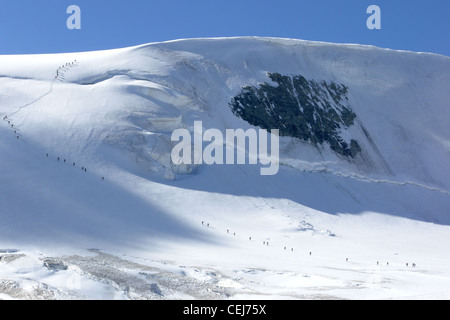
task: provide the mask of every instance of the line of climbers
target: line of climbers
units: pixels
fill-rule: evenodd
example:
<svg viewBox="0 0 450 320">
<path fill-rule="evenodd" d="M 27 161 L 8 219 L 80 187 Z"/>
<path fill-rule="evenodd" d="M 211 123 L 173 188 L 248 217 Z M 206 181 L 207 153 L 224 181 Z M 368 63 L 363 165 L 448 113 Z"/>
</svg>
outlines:
<svg viewBox="0 0 450 320">
<path fill-rule="evenodd" d="M 78 64 L 77 60 L 73 60 L 75 61 L 67 63 L 66 64 L 59 67 L 56 72 L 55 79 L 63 82 L 65 79 L 64 75 L 66 71 L 73 67 L 77 66 Z M 19 139 L 19 135 L 17 130 L 12 122 L 12 121 L 6 114 L 3 118 L 3 120 L 7 122 L 10 127 L 14 129 L 14 134 L 16 134 L 16 139 Z M 65 159 L 60 157 L 56 157 L 58 162 L 62 159 L 64 164 L 68 161 Z M 81 171 L 87 172 L 87 168 L 83 166 Z M 71 166 L 76 167 L 76 163 L 74 161 Z M 49 155 L 47 152 L 46 156 L 48 159 Z M 102 182 L 105 179 L 102 175 Z"/>
<path fill-rule="evenodd" d="M 57 159 L 57 163 L 58 162 L 68 163 L 67 159 L 63 158 L 62 158 L 58 156 L 56 159 Z M 86 167 L 82 166 L 81 169 L 82 171 L 87 173 L 87 171 L 88 171 Z M 76 162 L 72 162 L 72 167 L 76 167 Z M 47 152 L 46 157 L 49 158 L 49 154 Z M 104 181 L 104 176 L 101 177 L 102 181 Z"/>
<path fill-rule="evenodd" d="M 10 128 L 14 129 L 14 133 L 16 137 L 16 139 L 19 139 L 20 137 L 17 130 L 12 122 L 8 117 L 8 116 L 5 115 L 3 118 L 3 120 L 7 121 L 7 122 L 10 127 Z"/>
<path fill-rule="evenodd" d="M 72 68 L 79 65 L 76 59 L 75 60 L 59 67 L 56 72 L 55 79 L 60 81 L 63 82 L 65 81 L 65 72 Z"/>
<path fill-rule="evenodd" d="M 210 227 L 210 223 L 209 222 L 202 221 L 201 224 L 207 227 Z M 227 234 L 232 234 L 234 236 L 236 236 L 236 232 L 233 232 L 231 233 L 229 229 L 226 230 Z M 264 240 L 262 245 L 269 246 L 269 241 Z M 249 241 L 252 241 L 252 237 L 250 235 L 248 238 Z M 290 248 L 290 251 L 293 252 L 294 252 L 294 248 Z M 284 250 L 287 250 L 287 248 L 285 245 Z"/>
<path fill-rule="evenodd" d="M 201 221 L 202 225 L 207 227 L 211 227 L 209 222 Z M 236 232 L 231 233 L 229 229 L 226 230 L 227 234 L 231 234 L 234 236 L 236 236 Z M 269 241 L 264 240 L 262 244 L 266 246 L 269 246 Z M 414 268 L 417 266 L 415 265 L 417 264 L 413 263 L 410 265 Z M 294 252 L 294 248 L 290 248 L 290 252 Z M 376 262 L 377 266 L 381 265 L 380 264 L 379 261 Z M 286 246 L 284 246 L 284 250 L 286 250 L 289 248 Z M 349 260 L 349 258 L 345 258 L 345 261 L 348 262 Z M 410 266 L 409 265 L 408 261 L 407 263 L 406 261 L 406 267 Z M 252 241 L 252 237 L 250 235 L 249 240 L 250 241 Z M 312 256 L 312 252 L 310 250 L 309 255 L 310 256 Z M 389 262 L 387 262 L 386 265 L 389 266 Z"/>
</svg>

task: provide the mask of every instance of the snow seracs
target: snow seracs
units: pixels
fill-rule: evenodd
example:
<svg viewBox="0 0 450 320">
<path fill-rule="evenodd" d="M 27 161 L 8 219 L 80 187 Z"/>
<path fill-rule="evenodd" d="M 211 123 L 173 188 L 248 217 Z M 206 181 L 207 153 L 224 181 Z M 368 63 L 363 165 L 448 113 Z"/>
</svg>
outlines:
<svg viewBox="0 0 450 320">
<path fill-rule="evenodd" d="M 151 86 L 151 91 L 144 88 L 135 91 L 142 95 L 147 91 L 146 98 L 165 108 L 157 113 L 171 114 L 178 119 L 182 116 L 181 126 L 193 131 L 194 119 L 202 119 L 207 128 L 217 128 L 223 131 L 233 128 L 252 128 L 249 124 L 236 119 L 230 112 L 229 103 L 245 86 L 271 82 L 269 72 L 278 72 L 282 75 L 302 75 L 309 79 L 339 83 L 348 87 L 348 102 L 356 114 L 355 125 L 341 133 L 346 140 L 354 139 L 361 142 L 362 155 L 350 161 L 330 152 L 325 147 L 313 148 L 309 143 L 302 143 L 294 139 L 283 139 L 280 162 L 304 170 L 320 166 L 329 172 L 351 176 L 359 175 L 372 179 L 414 183 L 444 190 L 450 189 L 447 180 L 450 174 L 441 164 L 448 156 L 440 143 L 448 138 L 445 128 L 449 122 L 432 114 L 448 115 L 445 102 L 448 97 L 448 75 L 442 71 L 449 70 L 449 59 L 443 56 L 388 50 L 365 46 L 340 45 L 281 39 L 237 38 L 233 39 L 198 39 L 146 45 L 134 49 L 133 54 L 146 54 L 166 62 L 172 69 L 162 68 L 145 74 L 141 69 L 139 78 L 147 80 L 146 87 Z M 160 129 L 141 126 L 147 116 L 141 111 L 142 118 L 136 124 L 142 128 L 166 137 L 173 127 Z M 187 104 L 161 103 L 158 99 L 168 93 Z M 427 71 L 406 67 L 409 65 L 427 65 Z M 426 108 L 435 111 L 423 113 Z M 129 71 L 127 75 L 133 78 L 133 73 Z M 150 116 L 149 123 L 156 117 Z M 421 114 L 416 119 L 414 113 Z M 437 137 L 428 139 L 427 135 Z"/>
<path fill-rule="evenodd" d="M 30 80 L 44 68 L 55 68 L 54 64 L 61 59 L 68 61 L 60 64 L 54 76 L 59 85 L 55 88 L 52 81 L 48 90 L 42 92 L 26 103 L 5 113 L 12 115 L 22 112 L 21 116 L 31 122 L 41 135 L 59 136 L 56 148 L 70 149 L 71 142 L 65 138 L 82 136 L 84 145 L 94 145 L 93 149 L 108 147 L 124 152 L 142 169 L 174 179 L 180 173 L 197 173 L 196 166 L 176 166 L 169 158 L 175 144 L 170 141 L 170 134 L 181 127 L 194 132 L 194 120 L 202 120 L 206 129 L 213 128 L 220 130 L 254 127 L 232 115 L 229 104 L 245 86 L 271 83 L 270 74 L 276 72 L 282 75 L 301 75 L 308 79 L 345 85 L 348 91 L 348 102 L 356 114 L 355 125 L 339 133 L 347 141 L 354 139 L 361 143 L 361 155 L 352 159 L 343 159 L 323 146 L 316 146 L 290 138 L 281 139 L 280 163 L 306 171 L 322 171 L 350 177 L 362 177 L 368 181 L 390 181 L 394 183 L 408 183 L 448 192 L 449 171 L 441 165 L 448 156 L 442 143 L 448 139 L 445 102 L 449 96 L 444 89 L 448 81 L 448 58 L 436 55 L 394 51 L 365 46 L 328 44 L 289 39 L 251 38 L 202 39 L 182 40 L 100 52 L 69 54 L 34 56 L 32 61 L 43 61 L 36 67 L 24 56 L 3 58 L 7 63 L 4 79 L 23 77 Z M 37 127 L 45 114 L 47 131 Z M 426 71 L 407 67 L 411 65 L 427 65 Z M 411 116 L 410 107 L 421 114 L 420 119 Z M 91 131 L 95 135 L 87 135 L 79 131 Z M 435 111 L 423 114 L 425 107 Z M 66 124 L 63 128 L 57 125 L 58 121 Z M 28 114 L 23 109 L 32 105 Z M 78 150 L 84 148 L 76 141 Z M 12 69 L 11 58 L 17 67 Z M 78 65 L 81 58 L 85 65 Z M 26 70 L 19 65 L 27 65 Z"/>
<path fill-rule="evenodd" d="M 192 138 L 190 132 L 186 129 L 178 129 L 174 130 L 171 136 L 171 141 L 181 141 L 174 146 L 171 152 L 171 162 L 177 166 L 178 164 L 187 165 L 242 165 L 246 164 L 246 154 L 248 154 L 248 163 L 251 165 L 263 164 L 269 166 L 260 168 L 260 175 L 274 175 L 278 172 L 279 166 L 279 129 L 272 129 L 269 135 L 266 129 L 258 129 L 260 130 L 248 129 L 245 132 L 241 129 L 226 129 L 225 137 L 219 129 L 209 129 L 203 132 L 203 126 L 201 121 L 194 121 L 194 133 Z M 236 162 L 235 159 L 235 148 L 237 151 Z M 207 145 L 203 146 L 204 141 Z"/>
<path fill-rule="evenodd" d="M 193 131 L 195 120 L 202 120 L 206 129 L 215 128 L 223 132 L 227 129 L 249 129 L 251 125 L 234 116 L 228 104 L 245 87 L 271 82 L 269 75 L 274 72 L 284 76 L 301 75 L 307 79 L 345 85 L 348 90 L 348 103 L 356 115 L 355 125 L 339 133 L 345 141 L 360 141 L 361 155 L 352 159 L 343 159 L 323 146 L 315 146 L 291 138 L 281 139 L 280 163 L 304 170 L 320 167 L 329 172 L 351 176 L 359 175 L 371 179 L 413 183 L 449 191 L 450 173 L 442 165 L 448 157 L 444 141 L 448 140 L 445 102 L 448 98 L 448 81 L 449 59 L 443 56 L 382 49 L 368 46 L 331 44 L 290 39 L 260 38 L 193 39 L 150 44 L 108 51 L 83 53 L 54 55 L 53 68 L 57 60 L 65 58 L 67 62 L 61 63 L 55 79 L 66 81 L 58 84 L 58 94 L 48 94 L 38 97 L 39 112 L 49 114 L 70 125 L 76 117 L 79 127 L 92 128 L 97 134 L 85 137 L 85 143 L 101 148 L 108 146 L 126 153 L 142 170 L 164 175 L 173 179 L 179 174 L 198 172 L 194 166 L 176 167 L 169 158 L 174 145 L 170 140 L 170 134 L 179 127 Z M 36 70 L 50 67 L 49 55 L 32 57 L 37 61 L 41 57 L 43 62 Z M 50 125 L 49 131 L 62 131 L 58 126 Z M 25 61 L 27 57 L 14 57 L 16 63 Z M 28 75 L 30 79 L 38 73 L 30 70 Z M 9 76 L 15 76 L 9 65 Z M 407 66 L 427 66 L 414 69 Z M 70 136 L 76 136 L 80 132 L 72 132 Z M 419 119 L 413 114 L 421 114 Z M 82 60 L 84 65 L 77 64 Z"/>
</svg>

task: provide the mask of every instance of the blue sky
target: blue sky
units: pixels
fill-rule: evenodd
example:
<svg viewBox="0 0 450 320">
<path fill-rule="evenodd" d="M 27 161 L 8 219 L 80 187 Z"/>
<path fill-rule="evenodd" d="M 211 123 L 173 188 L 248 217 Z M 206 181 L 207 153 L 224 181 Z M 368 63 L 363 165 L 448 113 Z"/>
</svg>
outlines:
<svg viewBox="0 0 450 320">
<path fill-rule="evenodd" d="M 148 0 L 38 0 L 0 0 L 0 54 L 47 53 L 87 51 L 124 47 L 146 43 L 186 38 L 238 36 L 270 36 L 343 43 L 357 43 L 374 45 L 388 48 L 439 53 L 450 56 L 450 0 L 254 0 L 166 0 L 162 1 Z M 381 9 L 381 30 L 369 30 L 366 26 L 366 21 L 370 15 L 366 13 L 367 6 L 377 4 Z M 81 30 L 69 30 L 65 24 L 70 15 L 65 12 L 70 5 L 78 5 L 81 10 Z"/>
</svg>

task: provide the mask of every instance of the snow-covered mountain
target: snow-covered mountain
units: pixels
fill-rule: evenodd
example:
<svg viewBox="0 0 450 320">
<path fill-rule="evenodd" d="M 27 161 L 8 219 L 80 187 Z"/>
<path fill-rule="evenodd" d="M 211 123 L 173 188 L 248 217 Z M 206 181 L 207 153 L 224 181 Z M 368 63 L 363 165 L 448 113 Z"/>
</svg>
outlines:
<svg viewBox="0 0 450 320">
<path fill-rule="evenodd" d="M 107 51 L 42 55 L 0 56 L 0 298 L 257 298 L 449 298 L 450 271 L 444 266 L 449 263 L 450 221 L 450 58 L 441 55 L 390 50 L 368 46 L 323 43 L 289 39 L 247 37 L 235 38 L 181 40 Z M 279 171 L 273 176 L 260 176 L 260 164 L 213 165 L 201 164 L 175 165 L 171 159 L 173 130 L 184 128 L 195 134 L 194 121 L 201 121 L 204 129 L 244 129 L 280 129 Z"/>
</svg>

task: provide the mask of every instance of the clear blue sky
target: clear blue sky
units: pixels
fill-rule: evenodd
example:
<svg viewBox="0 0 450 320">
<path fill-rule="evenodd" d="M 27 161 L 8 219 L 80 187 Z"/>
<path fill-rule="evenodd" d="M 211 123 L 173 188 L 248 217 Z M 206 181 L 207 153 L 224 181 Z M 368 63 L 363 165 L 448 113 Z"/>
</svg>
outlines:
<svg viewBox="0 0 450 320">
<path fill-rule="evenodd" d="M 146 43 L 186 38 L 236 36 L 270 36 L 343 43 L 354 43 L 369 44 L 388 48 L 432 52 L 450 56 L 450 0 L 246 0 L 69 0 L 0 0 L 0 54 L 45 53 L 88 51 L 124 47 Z M 367 7 L 372 4 L 378 5 L 381 9 L 381 30 L 369 30 L 366 26 L 366 21 L 369 16 L 366 12 Z M 81 10 L 81 30 L 69 30 L 66 26 L 66 20 L 71 16 L 65 12 L 69 5 L 78 5 Z"/>
</svg>

